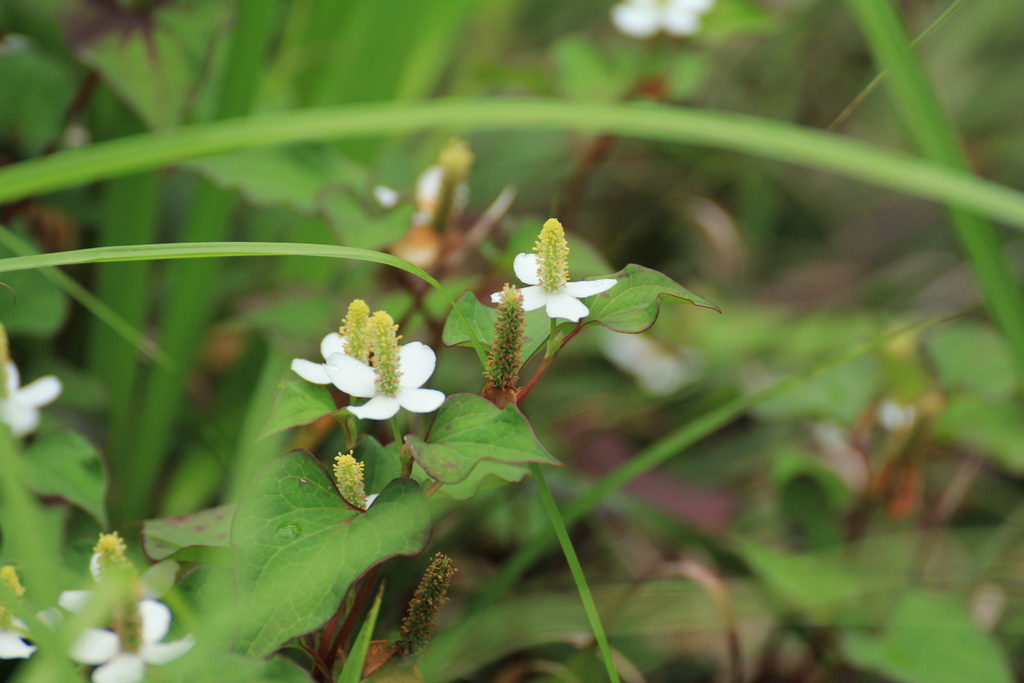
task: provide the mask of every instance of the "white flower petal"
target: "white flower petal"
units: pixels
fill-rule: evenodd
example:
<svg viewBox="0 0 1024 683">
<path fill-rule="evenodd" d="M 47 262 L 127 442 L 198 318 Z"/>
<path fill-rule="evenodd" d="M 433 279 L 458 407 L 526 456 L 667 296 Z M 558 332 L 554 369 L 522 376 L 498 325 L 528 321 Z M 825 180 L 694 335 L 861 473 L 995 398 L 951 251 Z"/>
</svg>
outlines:
<svg viewBox="0 0 1024 683">
<path fill-rule="evenodd" d="M 370 494 L 366 496 L 365 509 L 369 509 L 377 498 L 380 494 Z"/>
<path fill-rule="evenodd" d="M 430 347 L 420 342 L 411 342 L 399 348 L 399 368 L 401 375 L 399 382 L 401 389 L 412 389 L 419 388 L 429 380 L 435 368 L 436 362 L 436 354 Z"/>
<path fill-rule="evenodd" d="M 37 409 L 20 404 L 13 399 L 0 401 L 0 416 L 3 422 L 9 425 L 14 436 L 19 438 L 31 433 L 37 428 L 41 417 L 40 413 Z"/>
<path fill-rule="evenodd" d="M 138 604 L 139 614 L 141 619 L 142 643 L 156 643 L 163 639 L 168 632 L 171 620 L 171 611 L 163 602 L 151 599 L 144 599 Z"/>
<path fill-rule="evenodd" d="M 17 367 L 12 361 L 8 361 L 6 368 L 6 376 L 5 380 L 6 394 L 9 396 L 13 395 L 20 386 L 20 373 Z"/>
<path fill-rule="evenodd" d="M 427 168 L 422 172 L 417 181 L 415 193 L 417 207 L 422 211 L 425 211 L 432 215 L 435 209 L 443 185 L 444 171 L 441 166 L 436 165 Z"/>
<path fill-rule="evenodd" d="M 696 34 L 700 29 L 700 15 L 694 11 L 688 10 L 682 10 L 680 11 L 672 11 L 666 12 L 664 19 L 664 29 L 669 35 L 676 36 L 690 36 Z"/>
<path fill-rule="evenodd" d="M 68 611 L 77 613 L 83 609 L 91 597 L 93 591 L 81 590 L 70 590 L 61 592 L 58 601 L 58 605 Z"/>
<path fill-rule="evenodd" d="M 667 11 L 670 13 L 683 11 L 700 14 L 704 14 L 710 11 L 715 4 L 715 0 L 668 0 L 668 4 Z"/>
<path fill-rule="evenodd" d="M 4 630 L 0 630 L 0 659 L 25 659 L 31 656 L 35 652 L 36 647 L 28 644 L 23 640 L 19 634 L 13 631 Z"/>
<path fill-rule="evenodd" d="M 617 283 L 617 279 L 599 279 L 597 280 L 587 280 L 572 282 L 567 282 L 560 290 L 576 298 L 586 298 L 610 290 Z"/>
<path fill-rule="evenodd" d="M 401 406 L 396 398 L 381 394 L 373 397 L 372 399 L 362 406 L 349 406 L 348 411 L 357 417 L 361 419 L 384 420 L 389 419 L 397 413 Z"/>
<path fill-rule="evenodd" d="M 50 375 L 36 380 L 18 390 L 17 397 L 18 402 L 33 408 L 37 408 L 53 402 L 60 394 L 62 390 L 62 384 L 56 376 Z"/>
<path fill-rule="evenodd" d="M 321 354 L 325 360 L 335 353 L 345 353 L 345 339 L 338 332 L 332 332 L 324 337 L 320 346 Z"/>
<path fill-rule="evenodd" d="M 72 645 L 69 651 L 71 657 L 80 663 L 90 665 L 98 665 L 107 662 L 116 656 L 120 650 L 120 637 L 112 631 L 106 629 L 92 628 L 86 628 Z"/>
<path fill-rule="evenodd" d="M 414 388 L 401 391 L 397 394 L 396 398 L 402 408 L 415 413 L 428 413 L 437 410 L 443 403 L 445 399 L 445 394 L 439 390 Z"/>
<path fill-rule="evenodd" d="M 369 366 L 364 364 L 352 357 L 342 354 L 333 354 L 327 360 L 326 371 L 331 380 L 336 387 L 352 396 L 366 398 L 376 395 L 376 372 Z"/>
<path fill-rule="evenodd" d="M 519 279 L 524 283 L 528 285 L 536 285 L 540 284 L 540 278 L 538 274 L 538 262 L 537 255 L 532 253 L 521 253 L 516 256 L 513 266 L 514 271 Z"/>
<path fill-rule="evenodd" d="M 390 187 L 382 185 L 378 185 L 373 188 L 373 195 L 377 202 L 384 208 L 392 208 L 398 203 L 400 196 L 396 190 Z"/>
<path fill-rule="evenodd" d="M 630 2 L 617 4 L 611 8 L 611 20 L 613 24 L 620 32 L 631 37 L 640 38 L 648 38 L 654 35 L 661 26 L 661 15 L 660 8 L 650 5 Z"/>
<path fill-rule="evenodd" d="M 100 563 L 101 557 L 101 553 L 95 552 L 90 556 L 89 567 L 90 573 L 96 582 L 100 581 L 102 572 Z"/>
<path fill-rule="evenodd" d="M 560 290 L 559 291 L 549 295 L 546 304 L 546 312 L 549 318 L 556 319 L 565 319 L 573 322 L 577 322 L 589 313 L 589 308 L 577 299 L 564 291 Z"/>
<path fill-rule="evenodd" d="M 108 662 L 94 670 L 91 678 L 93 683 L 138 683 L 145 678 L 145 663 L 139 655 L 131 653 L 120 653 Z"/>
<path fill-rule="evenodd" d="M 190 650 L 195 645 L 195 640 L 193 636 L 189 635 L 182 639 L 166 643 L 152 643 L 143 645 L 139 653 L 145 663 L 152 665 L 162 665 L 180 657 Z"/>
<path fill-rule="evenodd" d="M 312 383 L 319 384 L 327 384 L 331 383 L 331 379 L 324 364 L 315 363 L 301 359 L 293 359 L 291 365 L 291 369 L 303 379 Z"/>
<path fill-rule="evenodd" d="M 526 311 L 532 311 L 541 308 L 545 306 L 549 297 L 549 293 L 540 286 L 532 286 L 521 289 L 523 310 Z"/>
</svg>

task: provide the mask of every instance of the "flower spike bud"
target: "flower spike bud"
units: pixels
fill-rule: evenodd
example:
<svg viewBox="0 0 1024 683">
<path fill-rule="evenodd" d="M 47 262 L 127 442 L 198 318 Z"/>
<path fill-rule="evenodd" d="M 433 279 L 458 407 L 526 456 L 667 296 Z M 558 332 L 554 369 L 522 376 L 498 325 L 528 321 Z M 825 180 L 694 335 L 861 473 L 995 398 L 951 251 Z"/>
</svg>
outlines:
<svg viewBox="0 0 1024 683">
<path fill-rule="evenodd" d="M 399 368 L 399 356 L 397 326 L 389 314 L 383 311 L 376 311 L 369 320 L 369 342 L 372 353 L 372 362 L 377 374 L 377 385 L 379 392 L 387 396 L 394 396 L 399 392 L 401 372 Z"/>
<path fill-rule="evenodd" d="M 100 581 L 104 574 L 116 568 L 128 568 L 130 564 L 126 556 L 126 544 L 116 531 L 109 534 L 100 534 L 99 539 L 93 550 L 93 554 L 90 560 L 90 570 L 95 580 Z"/>
<path fill-rule="evenodd" d="M 347 454 L 340 453 L 336 456 L 333 468 L 339 491 L 345 501 L 358 508 L 367 509 L 367 501 L 364 486 L 364 470 L 365 464 L 356 460 L 351 451 Z"/>
<path fill-rule="evenodd" d="M 24 596 L 25 590 L 20 581 L 15 568 L 11 565 L 7 565 L 0 569 L 0 578 L 8 587 L 16 597 Z"/>
<path fill-rule="evenodd" d="M 444 232 L 457 223 L 468 199 L 467 178 L 475 157 L 463 140 L 453 138 L 439 154 L 437 166 L 442 169 L 441 182 L 437 198 L 437 206 L 433 213 L 433 226 L 437 231 Z"/>
<path fill-rule="evenodd" d="M 493 342 L 491 346 L 485 373 L 487 383 L 481 395 L 502 409 L 515 401 L 521 361 L 524 322 L 523 297 L 517 288 L 506 283 L 500 295 L 497 312 Z"/>
<path fill-rule="evenodd" d="M 339 332 L 344 341 L 344 352 L 349 355 L 365 363 L 368 362 L 370 352 L 368 334 L 370 311 L 364 300 L 356 299 L 351 302 Z"/>
<path fill-rule="evenodd" d="M 436 626 L 436 619 L 441 607 L 448 601 L 447 593 L 452 577 L 456 571 L 450 558 L 440 553 L 436 553 L 410 603 L 407 614 L 403 621 L 399 636 L 395 644 L 396 648 L 405 656 L 422 654 L 432 637 Z"/>
<path fill-rule="evenodd" d="M 568 280 L 568 266 L 566 258 L 569 252 L 562 225 L 557 219 L 552 218 L 546 221 L 540 233 L 534 249 L 537 255 L 537 275 L 540 284 L 547 292 L 552 293 L 558 291 Z"/>
</svg>

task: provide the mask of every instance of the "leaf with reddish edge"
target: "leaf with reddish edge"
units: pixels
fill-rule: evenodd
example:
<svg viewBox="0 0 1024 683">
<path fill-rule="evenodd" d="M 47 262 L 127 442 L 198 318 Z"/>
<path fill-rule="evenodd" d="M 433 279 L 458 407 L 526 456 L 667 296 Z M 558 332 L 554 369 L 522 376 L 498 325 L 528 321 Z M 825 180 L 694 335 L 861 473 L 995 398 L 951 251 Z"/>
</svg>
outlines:
<svg viewBox="0 0 1024 683">
<path fill-rule="evenodd" d="M 634 264 L 630 264 L 612 276 L 619 281 L 610 290 L 584 300 L 590 311 L 587 317 L 582 320 L 586 323 L 597 323 L 616 332 L 639 333 L 648 330 L 657 319 L 662 302 L 684 302 L 721 313 L 720 309 L 713 303 L 691 292 L 660 272 Z"/>
<path fill-rule="evenodd" d="M 260 471 L 240 501 L 233 522 L 231 538 L 236 550 L 235 573 L 239 615 L 235 649 L 244 654 L 265 657 L 293 638 L 315 630 L 334 615 L 352 583 L 376 565 L 395 555 L 413 556 L 421 552 L 428 542 L 431 528 L 430 509 L 419 485 L 410 479 L 400 478 L 391 482 L 366 512 L 352 507 L 341 498 L 330 475 L 320 462 L 306 451 L 296 451 L 275 459 Z"/>
<path fill-rule="evenodd" d="M 426 440 L 412 434 L 406 437 L 406 441 L 419 465 L 435 479 L 445 484 L 456 484 L 466 479 L 480 461 L 491 461 L 502 463 L 526 463 L 533 462 L 559 466 L 558 461 L 549 454 L 537 440 L 529 423 L 515 405 L 500 409 L 485 399 L 472 394 L 455 394 L 449 396 L 438 412 Z"/>
<path fill-rule="evenodd" d="M 233 550 L 230 545 L 230 529 L 236 505 L 229 504 L 200 511 L 192 514 L 143 521 L 141 532 L 144 554 L 154 562 L 170 559 L 182 562 L 208 563 L 230 569 L 233 565 Z"/>
</svg>

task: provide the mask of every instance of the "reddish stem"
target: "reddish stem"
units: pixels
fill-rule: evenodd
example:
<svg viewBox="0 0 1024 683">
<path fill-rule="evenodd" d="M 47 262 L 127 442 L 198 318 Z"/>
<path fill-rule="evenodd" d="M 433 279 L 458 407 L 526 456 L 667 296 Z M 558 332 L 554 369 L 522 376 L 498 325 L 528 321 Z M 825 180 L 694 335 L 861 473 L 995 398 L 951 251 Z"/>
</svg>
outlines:
<svg viewBox="0 0 1024 683">
<path fill-rule="evenodd" d="M 567 343 L 583 329 L 583 323 L 577 323 L 577 325 L 562 341 L 557 350 L 549 356 L 545 357 L 529 381 L 519 391 L 516 398 L 516 404 L 521 403 L 532 390 L 537 382 L 551 364 L 555 357 Z"/>
<path fill-rule="evenodd" d="M 354 628 L 368 601 L 379 569 L 379 565 L 372 568 L 362 580 L 351 609 L 331 647 L 328 662 L 332 667 L 340 650 L 346 646 Z"/>
</svg>

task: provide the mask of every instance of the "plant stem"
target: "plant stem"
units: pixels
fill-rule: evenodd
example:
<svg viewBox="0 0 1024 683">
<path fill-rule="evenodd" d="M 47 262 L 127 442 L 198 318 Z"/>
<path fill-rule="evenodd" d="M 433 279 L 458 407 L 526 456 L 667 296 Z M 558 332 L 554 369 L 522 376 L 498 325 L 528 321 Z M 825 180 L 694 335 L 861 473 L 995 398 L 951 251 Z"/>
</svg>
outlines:
<svg viewBox="0 0 1024 683">
<path fill-rule="evenodd" d="M 530 468 L 541 496 L 541 500 L 568 563 L 595 638 L 601 653 L 610 681 L 616 683 L 620 681 L 614 662 L 610 647 L 583 571 L 555 502 L 538 463 L 530 463 Z"/>
</svg>

